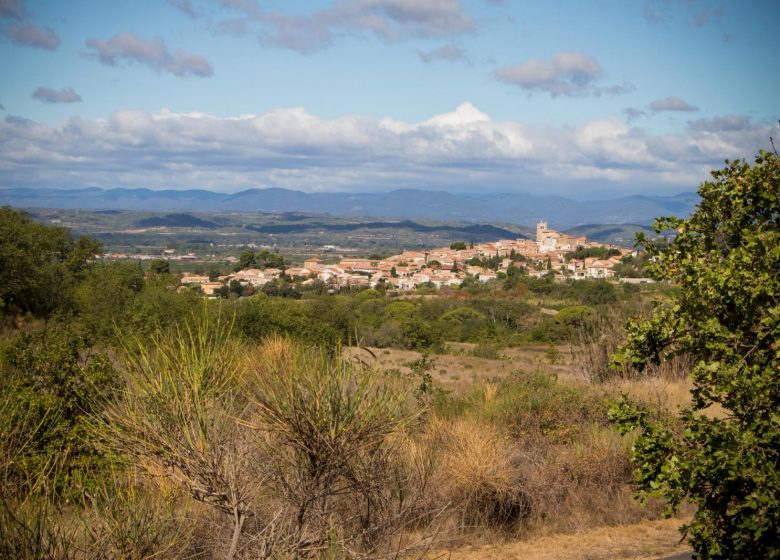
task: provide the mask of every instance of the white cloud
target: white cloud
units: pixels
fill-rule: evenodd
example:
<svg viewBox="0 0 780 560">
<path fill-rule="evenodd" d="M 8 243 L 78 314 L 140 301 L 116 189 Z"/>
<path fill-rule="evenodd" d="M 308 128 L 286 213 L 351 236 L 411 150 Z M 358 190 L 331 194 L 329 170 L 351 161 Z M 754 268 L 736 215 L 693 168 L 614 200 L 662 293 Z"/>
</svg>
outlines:
<svg viewBox="0 0 780 560">
<path fill-rule="evenodd" d="M 60 44 L 60 37 L 50 28 L 40 28 L 34 25 L 13 25 L 8 28 L 6 32 L 13 42 L 18 45 L 27 46 L 49 50 L 55 50 Z"/>
<path fill-rule="evenodd" d="M 574 127 L 533 125 L 511 121 L 496 121 L 466 101 L 454 111 L 415 122 L 357 116 L 323 119 L 299 107 L 279 109 L 262 114 L 223 118 L 200 113 L 121 111 L 101 120 L 70 119 L 54 127 L 8 116 L 0 125 L 0 186 L 147 186 L 153 188 L 205 188 L 228 191 L 254 186 L 277 186 L 308 190 L 383 190 L 408 187 L 474 191 L 512 189 L 531 192 L 574 192 L 583 185 L 599 184 L 628 190 L 665 184 L 677 189 L 692 189 L 726 158 L 749 157 L 767 144 L 771 126 L 733 117 L 694 122 L 676 134 L 656 135 L 618 119 L 593 120 Z"/>
<path fill-rule="evenodd" d="M 177 50 L 173 53 L 169 52 L 163 40 L 158 38 L 149 40 L 140 37 L 132 33 L 124 32 L 115 35 L 107 40 L 89 39 L 85 41 L 86 45 L 102 63 L 112 66 L 116 66 L 122 63 L 137 63 L 145 65 L 155 70 L 169 73 L 181 77 L 192 75 L 207 77 L 213 75 L 213 70 L 208 60 L 200 55 L 194 55 L 182 50 Z"/>
<path fill-rule="evenodd" d="M 425 51 L 418 49 L 415 51 L 422 61 L 426 63 L 431 63 L 437 61 L 468 61 L 466 54 L 461 48 L 453 44 L 445 44 L 429 51 Z"/>
<path fill-rule="evenodd" d="M 455 126 L 466 125 L 481 122 L 490 122 L 490 117 L 482 112 L 471 103 L 467 101 L 459 105 L 454 112 L 437 115 L 421 123 L 423 125 Z"/>
<path fill-rule="evenodd" d="M 81 102 L 82 100 L 81 96 L 70 87 L 59 90 L 46 87 L 39 87 L 32 93 L 31 97 L 45 103 L 68 103 Z"/>
<path fill-rule="evenodd" d="M 598 61 L 590 55 L 579 52 L 559 52 L 548 60 L 529 60 L 516 65 L 501 67 L 495 71 L 495 76 L 500 80 L 529 91 L 538 91 L 549 93 L 551 97 L 566 96 L 578 96 L 625 93 L 633 90 L 634 86 L 628 83 L 606 86 L 599 86 L 595 84 L 603 78 L 604 72 Z"/>
<path fill-rule="evenodd" d="M 650 103 L 648 107 L 650 111 L 655 112 L 695 112 L 699 110 L 699 108 L 690 104 L 681 98 L 674 96 L 670 96 L 662 99 L 658 99 Z"/>
</svg>

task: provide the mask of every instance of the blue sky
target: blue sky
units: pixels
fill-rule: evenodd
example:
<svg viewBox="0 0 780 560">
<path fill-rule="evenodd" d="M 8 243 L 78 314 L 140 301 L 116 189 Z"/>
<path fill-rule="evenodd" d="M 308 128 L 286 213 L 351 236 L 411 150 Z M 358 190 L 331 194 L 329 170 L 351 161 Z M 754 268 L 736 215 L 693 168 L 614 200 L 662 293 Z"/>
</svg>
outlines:
<svg viewBox="0 0 780 560">
<path fill-rule="evenodd" d="M 284 187 L 310 191 L 357 191 L 423 188 L 457 191 L 515 191 L 585 196 L 644 192 L 664 195 L 693 189 L 727 158 L 749 158 L 780 134 L 777 124 L 780 68 L 775 30 L 780 22 L 780 1 L 613 0 L 531 2 L 488 0 L 352 0 L 297 2 L 246 0 L 67 1 L 0 0 L 0 186 L 200 188 L 231 192 L 245 188 Z"/>
</svg>

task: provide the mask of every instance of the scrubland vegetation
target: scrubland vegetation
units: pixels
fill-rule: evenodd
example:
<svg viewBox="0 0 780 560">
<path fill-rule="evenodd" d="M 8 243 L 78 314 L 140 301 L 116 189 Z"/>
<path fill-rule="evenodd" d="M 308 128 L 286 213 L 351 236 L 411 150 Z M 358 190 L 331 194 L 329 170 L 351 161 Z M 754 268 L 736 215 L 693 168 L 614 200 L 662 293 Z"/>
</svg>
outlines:
<svg viewBox="0 0 780 560">
<path fill-rule="evenodd" d="M 592 281 L 563 284 L 523 277 L 400 298 L 374 289 L 334 296 L 305 292 L 299 299 L 265 294 L 207 302 L 184 290 L 163 270 L 145 273 L 132 264 L 91 262 L 99 247 L 90 239 L 73 240 L 65 231 L 37 224 L 15 209 L 0 209 L 2 340 L 0 374 L 0 556 L 12 558 L 418 558 L 467 542 L 527 537 L 658 518 L 665 509 L 694 515 L 689 531 L 697 551 L 710 558 L 748 558 L 757 551 L 769 558 L 778 532 L 777 322 L 778 199 L 760 185 L 777 185 L 777 159 L 768 156 L 753 169 L 734 167 L 702 187 L 703 205 L 691 220 L 659 223 L 680 233 L 668 248 L 645 242 L 652 274 L 673 281 L 639 288 Z M 691 399 L 664 399 L 645 390 L 648 380 L 694 389 Z M 455 384 L 446 366 L 458 359 L 473 369 L 472 378 Z M 400 365 L 387 359 L 395 351 L 411 358 Z M 632 498 L 637 487 L 645 493 L 643 504 Z"/>
<path fill-rule="evenodd" d="M 4 554 L 34 551 L 33 556 L 105 558 L 191 555 L 241 557 L 399 557 L 490 534 L 517 535 L 579 528 L 656 516 L 658 507 L 643 508 L 631 500 L 628 444 L 609 427 L 605 417 L 612 398 L 600 388 L 567 385 L 542 372 L 518 372 L 500 381 L 476 384 L 459 394 L 445 392 L 434 382 L 424 382 L 425 367 L 410 375 L 359 362 L 286 338 L 272 336 L 253 344 L 230 332 L 230 322 L 203 317 L 144 339 L 129 339 L 113 358 L 67 351 L 54 362 L 24 361 L 28 340 L 12 347 L 6 371 L 14 374 L 14 388 L 4 386 L 5 424 L 3 428 Z M 23 373 L 34 376 L 34 386 L 26 386 Z"/>
<path fill-rule="evenodd" d="M 397 557 L 414 555 L 491 535 L 509 537 L 579 529 L 658 516 L 659 506 L 644 508 L 631 500 L 629 444 L 608 426 L 607 411 L 618 395 L 606 388 L 558 381 L 553 371 L 574 371 L 569 346 L 578 348 L 615 309 L 636 308 L 647 295 L 603 282 L 561 284 L 519 276 L 495 284 L 400 298 L 373 289 L 338 295 L 308 293 L 299 298 L 259 295 L 206 302 L 190 291 L 177 292 L 175 279 L 163 270 L 143 272 L 131 264 L 90 262 L 90 252 L 72 253 L 90 240 L 73 241 L 63 231 L 38 225 L 14 210 L 4 209 L 5 238 L 28 240 L 26 252 L 41 255 L 40 239 L 55 236 L 46 259 L 18 272 L 17 283 L 31 288 L 6 294 L 2 393 L 5 405 L 2 448 L 4 552 L 36 551 L 33 556 L 100 558 L 149 557 Z M 454 386 L 438 364 L 461 363 L 472 367 L 472 379 Z M 508 359 L 509 350 L 523 353 L 530 343 L 543 349 L 533 361 Z M 409 363 L 393 364 L 383 354 L 407 352 Z M 490 378 L 490 364 L 501 365 L 503 373 Z M 45 281 L 59 276 L 57 291 Z"/>
</svg>

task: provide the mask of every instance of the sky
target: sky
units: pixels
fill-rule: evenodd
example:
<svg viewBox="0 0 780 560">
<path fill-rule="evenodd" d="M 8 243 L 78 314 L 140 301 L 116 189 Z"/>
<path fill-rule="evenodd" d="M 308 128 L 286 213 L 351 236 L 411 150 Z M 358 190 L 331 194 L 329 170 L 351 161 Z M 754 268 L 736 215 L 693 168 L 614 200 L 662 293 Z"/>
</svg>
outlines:
<svg viewBox="0 0 780 560">
<path fill-rule="evenodd" d="M 0 0 L 0 187 L 203 189 L 232 193 L 249 188 L 281 187 L 312 192 L 335 191 L 365 192 L 412 188 L 466 192 L 519 192 L 587 198 L 637 193 L 667 195 L 693 190 L 727 159 L 752 158 L 780 135 L 779 1 L 775 0 L 576 0 L 572 1 L 466 0 L 338 0 L 334 1 L 192 0 Z"/>
</svg>

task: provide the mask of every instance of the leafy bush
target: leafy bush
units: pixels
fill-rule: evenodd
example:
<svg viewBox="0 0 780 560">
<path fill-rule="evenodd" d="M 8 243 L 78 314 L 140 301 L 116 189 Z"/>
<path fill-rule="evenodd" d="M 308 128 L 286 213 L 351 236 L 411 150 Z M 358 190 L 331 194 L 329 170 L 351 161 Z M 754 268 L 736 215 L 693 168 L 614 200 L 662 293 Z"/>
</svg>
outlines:
<svg viewBox="0 0 780 560">
<path fill-rule="evenodd" d="M 136 296 L 144 289 L 144 274 L 139 265 L 126 262 L 111 262 L 93 266 L 86 271 L 84 280 L 78 285 L 75 291 L 76 306 L 81 320 L 92 335 L 104 340 L 109 340 L 115 335 L 116 329 L 125 327 Z"/>
<path fill-rule="evenodd" d="M 90 429 L 90 416 L 98 413 L 119 386 L 118 374 L 106 355 L 88 350 L 88 341 L 74 329 L 53 324 L 19 335 L 7 351 L 0 384 L 0 397 L 5 401 L 4 412 L 0 416 L 0 438 L 13 438 L 15 433 L 24 440 L 7 440 L 1 445 L 12 454 L 12 460 L 6 472 L 8 489 L 27 490 L 31 480 L 46 479 L 47 494 L 71 497 L 81 491 L 110 464 L 100 451 Z"/>
</svg>

